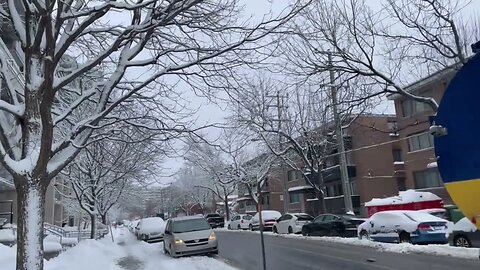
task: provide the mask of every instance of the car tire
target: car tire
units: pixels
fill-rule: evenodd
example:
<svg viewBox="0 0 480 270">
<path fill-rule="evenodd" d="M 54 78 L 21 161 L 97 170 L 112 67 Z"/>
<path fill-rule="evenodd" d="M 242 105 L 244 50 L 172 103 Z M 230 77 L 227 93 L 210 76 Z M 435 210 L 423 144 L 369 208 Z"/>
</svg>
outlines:
<svg viewBox="0 0 480 270">
<path fill-rule="evenodd" d="M 293 231 L 292 227 L 289 226 L 288 230 L 288 234 L 292 234 L 293 232 Z"/>
<path fill-rule="evenodd" d="M 237 230 L 241 230 L 241 228 L 240 224 L 238 224 L 237 229 Z"/>
<path fill-rule="evenodd" d="M 399 235 L 399 242 L 402 243 L 411 243 L 411 241 L 410 234 L 406 232 L 401 232 Z"/>
<path fill-rule="evenodd" d="M 459 247 L 463 247 L 468 248 L 472 247 L 472 245 L 469 239 L 466 237 L 462 235 L 457 235 L 454 239 L 453 244 L 454 246 Z"/>
<path fill-rule="evenodd" d="M 230 223 L 227 228 L 228 230 L 232 230 L 231 225 L 230 227 Z"/>
<path fill-rule="evenodd" d="M 276 226 L 273 226 L 273 230 L 272 228 L 273 233 L 278 234 L 278 230 Z"/>
<path fill-rule="evenodd" d="M 310 236 L 311 235 L 309 231 L 306 229 L 302 229 L 302 235 L 305 236 Z"/>
<path fill-rule="evenodd" d="M 362 230 L 359 235 L 360 240 L 361 239 L 365 239 L 369 240 L 370 239 L 368 234 L 366 230 Z"/>
<path fill-rule="evenodd" d="M 253 225 L 251 224 L 250 223 L 249 228 L 251 231 L 254 231 Z"/>
<path fill-rule="evenodd" d="M 163 248 L 164 254 L 167 255 L 168 253 L 167 249 L 166 248 L 165 242 L 164 241 Z"/>
</svg>

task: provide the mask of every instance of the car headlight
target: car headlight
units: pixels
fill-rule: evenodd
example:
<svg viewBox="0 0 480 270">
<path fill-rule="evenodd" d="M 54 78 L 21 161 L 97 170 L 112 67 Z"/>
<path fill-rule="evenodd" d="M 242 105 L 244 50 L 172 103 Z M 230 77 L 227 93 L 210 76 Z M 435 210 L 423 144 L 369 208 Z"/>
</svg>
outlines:
<svg viewBox="0 0 480 270">
<path fill-rule="evenodd" d="M 212 241 L 216 240 L 216 236 L 214 232 L 212 232 L 209 237 L 209 240 Z"/>
<path fill-rule="evenodd" d="M 185 242 L 181 239 L 175 239 L 175 244 L 179 245 L 184 243 Z"/>
</svg>

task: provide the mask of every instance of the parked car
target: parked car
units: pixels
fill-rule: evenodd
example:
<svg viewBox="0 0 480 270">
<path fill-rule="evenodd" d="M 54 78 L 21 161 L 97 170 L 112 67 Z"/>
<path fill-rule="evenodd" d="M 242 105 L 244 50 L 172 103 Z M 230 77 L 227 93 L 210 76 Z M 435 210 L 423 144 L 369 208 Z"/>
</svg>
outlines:
<svg viewBox="0 0 480 270">
<path fill-rule="evenodd" d="M 358 227 L 358 234 L 359 238 L 369 238 L 376 241 L 398 243 L 403 242 L 429 244 L 432 243 L 444 244 L 448 242 L 446 235 L 448 232 L 448 221 L 437 217 L 428 213 L 410 210 L 395 210 L 389 211 L 377 212 Z"/>
<path fill-rule="evenodd" d="M 273 232 L 282 234 L 291 233 L 302 233 L 302 227 L 306 224 L 314 220 L 313 216 L 303 213 L 288 213 L 281 216 L 276 222 L 277 222 L 273 227 Z"/>
<path fill-rule="evenodd" d="M 366 220 L 352 215 L 341 215 L 327 214 L 323 214 L 318 216 L 311 222 L 303 225 L 302 230 L 302 235 L 307 236 L 329 236 L 352 237 L 357 237 L 357 227 Z"/>
<path fill-rule="evenodd" d="M 150 243 L 158 242 L 163 241 L 164 236 L 164 232 L 166 223 L 162 218 L 158 217 L 150 217 L 141 219 L 137 226 L 138 228 L 137 235 L 137 239 Z"/>
<path fill-rule="evenodd" d="M 239 229 L 237 230 L 244 229 L 248 229 L 252 219 L 252 216 L 248 214 L 242 214 L 234 216 L 228 225 L 228 229 L 232 230 L 233 229 Z"/>
<path fill-rule="evenodd" d="M 200 216 L 186 216 L 184 217 L 180 217 L 169 219 L 166 224 L 164 242 L 164 253 L 176 257 L 188 255 L 205 254 L 218 254 L 218 245 L 216 236 L 212 229 L 205 218 Z"/>
<path fill-rule="evenodd" d="M 453 226 L 452 230 L 449 235 L 449 241 L 450 245 L 454 246 L 463 247 L 480 247 L 480 232 L 474 224 L 467 218 L 463 218 L 455 224 Z"/>
<path fill-rule="evenodd" d="M 276 223 L 277 219 L 281 217 L 281 213 L 277 211 L 269 210 L 264 210 L 260 213 L 262 213 L 262 217 L 264 230 L 272 230 L 273 227 Z M 258 230 L 260 226 L 260 219 L 258 211 L 253 217 L 250 224 L 249 223 L 249 228 L 251 231 Z"/>
<path fill-rule="evenodd" d="M 131 221 L 128 225 L 128 229 L 130 232 L 135 234 L 135 229 L 138 224 L 138 222 L 141 220 L 135 220 Z"/>
<path fill-rule="evenodd" d="M 208 223 L 211 227 L 212 228 L 219 228 L 217 227 L 223 228 L 224 226 L 224 219 L 220 214 L 216 213 L 212 213 L 205 215 L 206 220 L 207 218 Z"/>
</svg>

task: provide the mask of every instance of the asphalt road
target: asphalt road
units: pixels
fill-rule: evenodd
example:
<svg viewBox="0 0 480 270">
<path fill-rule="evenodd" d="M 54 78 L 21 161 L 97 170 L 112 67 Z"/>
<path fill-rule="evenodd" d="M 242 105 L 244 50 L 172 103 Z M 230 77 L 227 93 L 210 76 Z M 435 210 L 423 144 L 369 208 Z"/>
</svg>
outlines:
<svg viewBox="0 0 480 270">
<path fill-rule="evenodd" d="M 355 270 L 395 269 L 402 270 L 418 269 L 425 270 L 443 270 L 480 269 L 480 261 L 420 254 L 402 254 L 377 251 L 372 248 L 334 243 L 301 239 L 277 237 L 270 235 L 265 235 L 267 270 L 305 270 L 309 269 L 322 270 L 350 269 Z M 235 266 L 247 270 L 253 270 L 262 269 L 260 242 L 260 235 L 247 232 L 216 231 L 219 242 L 219 256 Z"/>
</svg>

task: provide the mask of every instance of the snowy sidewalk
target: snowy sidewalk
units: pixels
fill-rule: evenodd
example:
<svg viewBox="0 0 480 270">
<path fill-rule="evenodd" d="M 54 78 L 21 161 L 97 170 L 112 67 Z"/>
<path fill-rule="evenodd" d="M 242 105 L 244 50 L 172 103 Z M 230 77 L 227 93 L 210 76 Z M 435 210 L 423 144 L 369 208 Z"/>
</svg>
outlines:
<svg viewBox="0 0 480 270">
<path fill-rule="evenodd" d="M 163 243 L 150 244 L 136 240 L 134 236 L 124 228 L 114 229 L 114 234 L 115 244 L 111 240 L 110 234 L 99 240 L 86 240 L 82 241 L 76 246 L 62 253 L 57 257 L 45 262 L 45 270 L 155 270 L 236 270 L 236 268 L 232 267 L 221 261 L 211 257 L 199 256 L 174 259 L 163 254 Z M 0 263 L 2 270 L 15 270 L 15 249 L 0 245 Z"/>
</svg>

